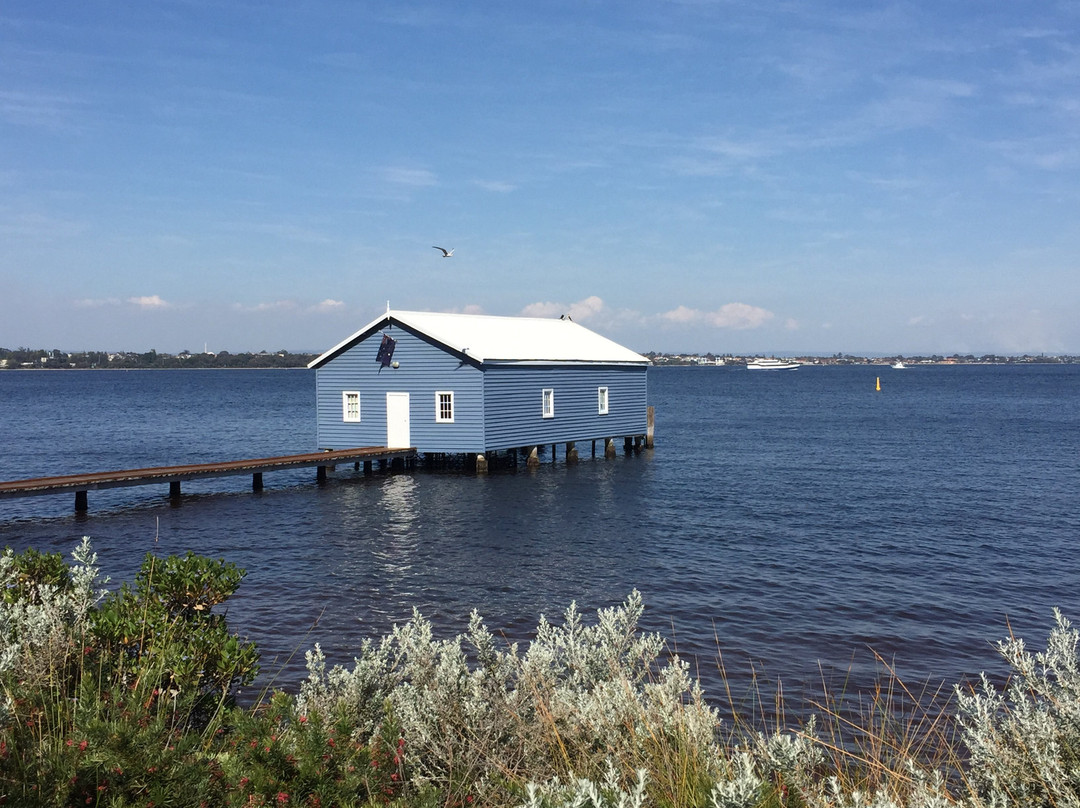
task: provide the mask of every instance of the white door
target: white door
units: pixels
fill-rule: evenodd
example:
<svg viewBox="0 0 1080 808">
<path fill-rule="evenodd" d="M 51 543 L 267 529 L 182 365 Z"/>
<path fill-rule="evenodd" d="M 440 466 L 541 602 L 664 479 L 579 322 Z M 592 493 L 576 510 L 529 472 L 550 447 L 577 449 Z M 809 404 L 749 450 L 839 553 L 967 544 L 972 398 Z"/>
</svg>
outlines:
<svg viewBox="0 0 1080 808">
<path fill-rule="evenodd" d="M 410 447 L 410 433 L 409 392 L 387 392 L 386 397 L 387 429 L 387 448 L 405 448 Z"/>
</svg>

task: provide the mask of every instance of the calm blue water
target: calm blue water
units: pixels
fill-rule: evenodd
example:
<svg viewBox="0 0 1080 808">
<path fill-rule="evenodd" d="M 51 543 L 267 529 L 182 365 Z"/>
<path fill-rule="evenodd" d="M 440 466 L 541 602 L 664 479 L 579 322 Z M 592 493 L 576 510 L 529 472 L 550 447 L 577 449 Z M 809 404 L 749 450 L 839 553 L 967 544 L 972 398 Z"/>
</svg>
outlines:
<svg viewBox="0 0 1080 808">
<path fill-rule="evenodd" d="M 1055 606 L 1080 621 L 1080 516 L 1080 365 L 809 369 L 774 374 L 719 368 L 659 368 L 649 373 L 650 398 L 657 410 L 655 452 L 478 477 L 444 471 L 365 477 L 348 468 L 320 487 L 311 470 L 266 475 L 266 491 L 252 495 L 249 477 L 185 484 L 182 505 L 170 508 L 164 485 L 90 493 L 90 514 L 74 516 L 71 495 L 0 501 L 0 545 L 69 552 L 83 534 L 91 536 L 105 569 L 118 581 L 130 577 L 146 551 L 221 555 L 249 570 L 228 615 L 234 628 L 259 642 L 267 671 L 280 671 L 279 685 L 296 686 L 305 651 L 318 640 L 334 661 L 348 661 L 363 637 L 378 636 L 417 607 L 446 635 L 463 630 L 474 607 L 511 640 L 526 639 L 541 613 L 556 619 L 573 599 L 586 611 L 618 603 L 635 586 L 646 596 L 648 628 L 660 631 L 693 660 L 709 694 L 720 697 L 719 654 L 736 691 L 752 677 L 781 678 L 789 696 L 838 670 L 865 684 L 874 672 L 870 648 L 892 661 L 903 678 L 955 681 L 983 670 L 1001 672 L 991 644 L 1012 630 L 1041 647 Z M 301 452 L 315 449 L 314 376 L 307 371 L 0 372 L 0 407 L 4 428 L 0 479 Z"/>
</svg>

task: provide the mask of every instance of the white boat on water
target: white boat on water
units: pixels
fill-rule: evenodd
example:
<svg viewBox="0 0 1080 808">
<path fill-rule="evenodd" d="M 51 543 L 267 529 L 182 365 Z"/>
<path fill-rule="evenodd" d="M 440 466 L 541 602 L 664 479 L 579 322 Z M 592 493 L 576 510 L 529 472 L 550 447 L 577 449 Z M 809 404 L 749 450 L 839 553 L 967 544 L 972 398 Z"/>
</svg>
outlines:
<svg viewBox="0 0 1080 808">
<path fill-rule="evenodd" d="M 764 358 L 762 359 L 747 359 L 746 366 L 748 370 L 793 370 L 799 368 L 801 363 L 773 358 Z"/>
<path fill-rule="evenodd" d="M 907 369 L 907 367 L 902 361 L 898 361 L 891 365 L 892 369 L 900 370 Z"/>
</svg>

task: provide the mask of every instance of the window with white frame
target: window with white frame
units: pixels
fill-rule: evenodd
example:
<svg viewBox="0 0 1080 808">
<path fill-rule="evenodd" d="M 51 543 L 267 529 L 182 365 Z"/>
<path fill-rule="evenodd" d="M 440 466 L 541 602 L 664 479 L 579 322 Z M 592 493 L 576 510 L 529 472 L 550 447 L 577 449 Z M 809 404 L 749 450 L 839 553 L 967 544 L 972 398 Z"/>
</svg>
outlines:
<svg viewBox="0 0 1080 808">
<path fill-rule="evenodd" d="M 342 395 L 343 417 L 343 421 L 348 422 L 361 422 L 360 393 L 356 391 L 343 391 Z"/>
<path fill-rule="evenodd" d="M 542 417 L 545 418 L 554 418 L 554 391 L 550 388 L 542 389 Z"/>
<path fill-rule="evenodd" d="M 436 391 L 435 396 L 435 421 L 438 423 L 450 423 L 454 422 L 454 393 L 451 391 Z"/>
<path fill-rule="evenodd" d="M 598 388 L 598 414 L 603 415 L 608 414 L 608 403 L 609 399 L 608 394 L 608 387 L 604 386 Z"/>
</svg>

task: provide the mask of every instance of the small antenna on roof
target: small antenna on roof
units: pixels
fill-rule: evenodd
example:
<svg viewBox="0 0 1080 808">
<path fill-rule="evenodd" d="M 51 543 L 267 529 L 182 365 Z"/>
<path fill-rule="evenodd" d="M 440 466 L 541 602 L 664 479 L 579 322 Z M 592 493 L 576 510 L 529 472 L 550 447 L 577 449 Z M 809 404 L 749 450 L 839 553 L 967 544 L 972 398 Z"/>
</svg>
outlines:
<svg viewBox="0 0 1080 808">
<path fill-rule="evenodd" d="M 386 310 L 387 314 L 389 314 L 391 309 L 390 308 L 390 302 L 391 301 L 387 300 L 387 306 Z"/>
</svg>

